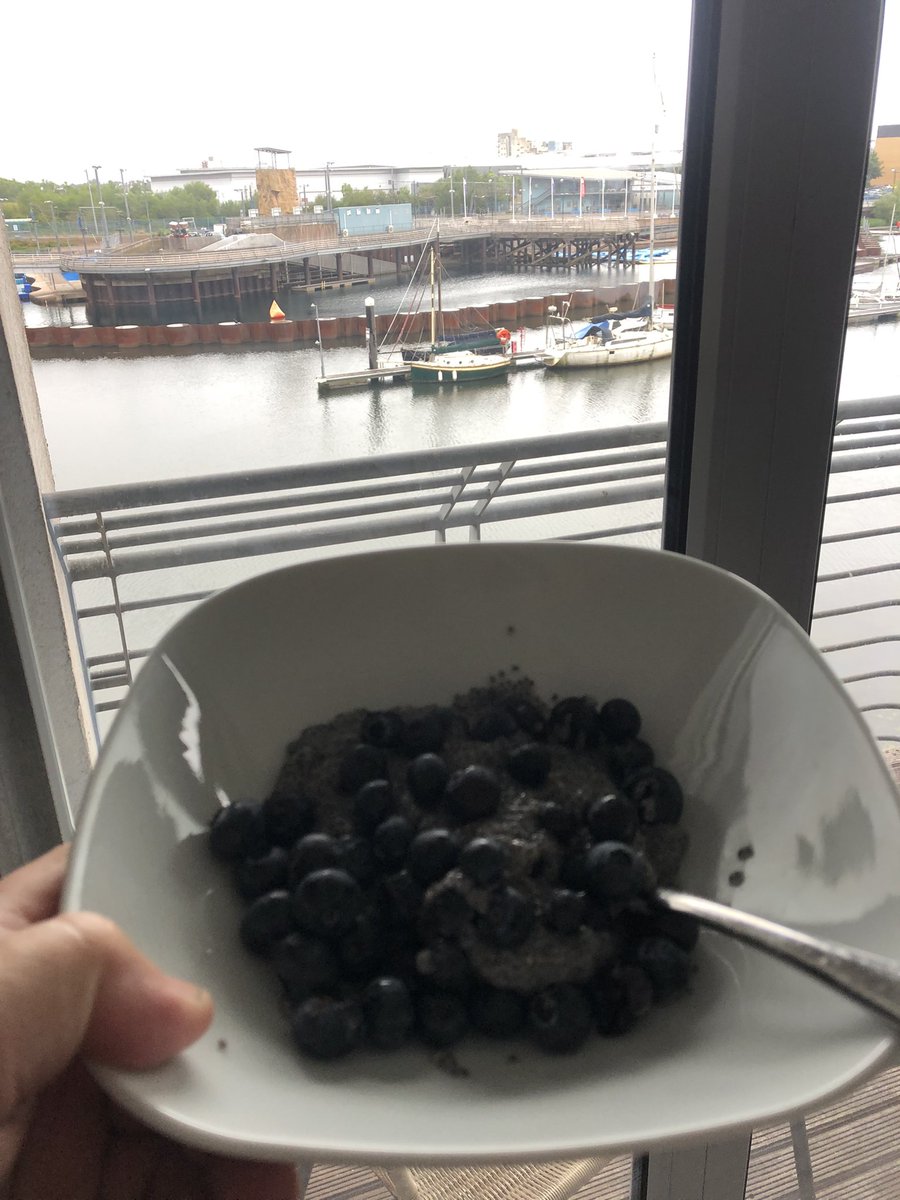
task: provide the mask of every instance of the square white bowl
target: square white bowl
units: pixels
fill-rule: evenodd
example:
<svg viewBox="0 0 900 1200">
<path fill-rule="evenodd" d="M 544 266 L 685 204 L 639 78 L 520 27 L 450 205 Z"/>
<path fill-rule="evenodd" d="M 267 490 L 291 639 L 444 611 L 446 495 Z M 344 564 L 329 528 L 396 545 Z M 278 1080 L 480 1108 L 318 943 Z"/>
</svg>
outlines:
<svg viewBox="0 0 900 1200">
<path fill-rule="evenodd" d="M 76 840 L 63 903 L 108 914 L 162 967 L 210 988 L 217 1011 L 211 1031 L 169 1065 L 149 1072 L 97 1071 L 102 1083 L 127 1107 L 184 1142 L 241 1156 L 457 1164 L 633 1151 L 721 1136 L 808 1109 L 861 1079 L 889 1057 L 896 1039 L 876 1018 L 784 965 L 716 935 L 703 935 L 693 990 L 620 1039 L 595 1038 L 578 1056 L 559 1058 L 473 1040 L 458 1051 L 466 1078 L 438 1071 L 423 1047 L 320 1065 L 297 1057 L 265 967 L 242 951 L 235 936 L 240 907 L 227 874 L 209 856 L 203 834 L 220 796 L 262 799 L 274 781 L 286 746 L 301 729 L 352 708 L 441 702 L 515 665 L 544 695 L 628 696 L 640 707 L 646 739 L 686 788 L 685 826 L 691 836 L 681 886 L 810 931 L 900 959 L 900 815 L 892 781 L 860 715 L 803 631 L 759 590 L 718 569 L 666 552 L 560 543 L 428 547 L 335 558 L 279 570 L 226 590 L 194 609 L 164 638 L 140 673 L 101 750 Z M 737 889 L 728 880 L 739 865 L 747 878 Z M 736 852 L 749 844 L 755 855 L 741 864 Z"/>
</svg>

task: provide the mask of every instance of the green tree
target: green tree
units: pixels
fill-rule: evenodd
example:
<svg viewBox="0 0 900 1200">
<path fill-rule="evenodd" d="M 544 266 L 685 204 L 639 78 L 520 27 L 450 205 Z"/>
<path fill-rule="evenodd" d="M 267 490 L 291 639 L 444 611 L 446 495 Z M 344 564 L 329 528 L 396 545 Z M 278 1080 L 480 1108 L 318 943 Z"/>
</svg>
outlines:
<svg viewBox="0 0 900 1200">
<path fill-rule="evenodd" d="M 900 210 L 900 189 L 895 188 L 879 197 L 872 206 L 870 224 L 876 226 L 889 225 L 892 220 L 896 220 L 897 211 Z"/>
<path fill-rule="evenodd" d="M 878 155 L 874 149 L 870 149 L 866 178 L 866 183 L 869 184 L 875 179 L 880 177 L 883 173 L 883 165 Z"/>
</svg>

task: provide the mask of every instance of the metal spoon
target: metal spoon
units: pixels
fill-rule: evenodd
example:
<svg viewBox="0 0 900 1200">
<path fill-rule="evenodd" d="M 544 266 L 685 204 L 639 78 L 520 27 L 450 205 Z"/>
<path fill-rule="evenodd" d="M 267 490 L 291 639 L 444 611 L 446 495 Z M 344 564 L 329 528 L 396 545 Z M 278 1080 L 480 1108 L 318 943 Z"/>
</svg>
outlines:
<svg viewBox="0 0 900 1200">
<path fill-rule="evenodd" d="M 660 904 L 670 910 L 691 916 L 700 924 L 735 938 L 795 966 L 894 1023 L 900 1023 L 900 963 L 886 957 L 806 934 L 771 921 L 698 896 L 661 888 L 657 894 Z"/>
</svg>

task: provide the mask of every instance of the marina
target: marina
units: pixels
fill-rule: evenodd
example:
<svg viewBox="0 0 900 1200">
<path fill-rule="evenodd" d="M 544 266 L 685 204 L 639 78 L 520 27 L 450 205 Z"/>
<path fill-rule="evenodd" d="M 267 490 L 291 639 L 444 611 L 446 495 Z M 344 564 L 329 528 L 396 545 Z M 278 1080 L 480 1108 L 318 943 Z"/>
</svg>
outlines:
<svg viewBox="0 0 900 1200">
<path fill-rule="evenodd" d="M 121 533 L 135 550 L 115 552 L 125 571 L 117 585 L 130 647 L 136 652 L 152 645 L 184 608 L 163 598 L 174 595 L 196 598 L 258 570 L 303 556 L 342 553 L 435 536 L 448 503 L 445 537 L 451 541 L 472 537 L 468 521 L 491 499 L 477 535 L 484 538 L 616 537 L 634 545 L 659 545 L 664 461 L 659 439 L 665 436 L 671 359 L 636 363 L 622 369 L 551 372 L 517 368 L 498 379 L 437 387 L 401 377 L 385 387 L 362 381 L 366 353 L 358 337 L 352 344 L 288 345 L 266 353 L 209 346 L 204 354 L 102 353 L 82 359 L 36 358 L 34 368 L 57 493 L 87 489 L 95 513 L 110 504 L 127 508 L 149 493 L 186 505 L 184 519 L 218 495 L 230 520 L 190 567 L 176 556 L 147 572 L 156 552 L 135 533 Z M 841 677 L 859 678 L 850 688 L 880 736 L 900 737 L 889 676 L 900 667 L 900 630 L 890 595 L 900 556 L 900 536 L 893 531 L 893 497 L 900 484 L 900 461 L 875 430 L 891 428 L 892 384 L 900 348 L 900 323 L 851 326 L 846 336 L 841 403 L 863 405 L 841 442 L 849 469 L 833 475 L 813 635 Z M 78 606 L 101 615 L 82 630 L 105 703 L 121 673 L 119 639 L 104 572 L 75 584 Z M 288 509 L 274 519 L 252 515 L 261 502 L 241 499 L 255 473 L 312 487 L 309 509 Z M 485 275 L 450 281 L 452 303 L 533 290 L 535 281 Z M 583 456 L 591 446 L 599 474 L 561 469 L 544 494 L 528 495 L 539 483 L 524 454 L 548 464 L 565 449 Z M 411 477 L 434 458 L 435 470 L 407 500 L 390 472 Z M 538 356 L 545 343 L 546 329 L 526 329 L 523 352 Z M 357 310 L 358 301 L 334 294 L 329 317 Z M 471 501 L 456 503 L 452 479 L 471 479 Z M 319 391 L 323 361 L 328 378 L 347 377 L 350 387 Z M 236 558 L 228 538 L 268 557 Z M 384 310 L 391 301 L 376 291 Z M 862 443 L 872 449 L 853 458 Z M 260 520 L 272 529 L 264 540 Z"/>
</svg>

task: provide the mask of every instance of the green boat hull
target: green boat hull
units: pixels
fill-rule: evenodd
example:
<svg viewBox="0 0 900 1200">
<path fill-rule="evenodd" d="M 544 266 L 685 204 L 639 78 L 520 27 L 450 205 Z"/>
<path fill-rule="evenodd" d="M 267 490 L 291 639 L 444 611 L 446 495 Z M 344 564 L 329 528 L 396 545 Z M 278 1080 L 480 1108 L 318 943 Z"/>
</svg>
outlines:
<svg viewBox="0 0 900 1200">
<path fill-rule="evenodd" d="M 433 360 L 431 361 L 410 363 L 410 379 L 414 382 L 445 383 L 457 383 L 491 379 L 506 375 L 511 367 L 508 360 L 496 363 L 472 364 L 445 364 Z"/>
</svg>

